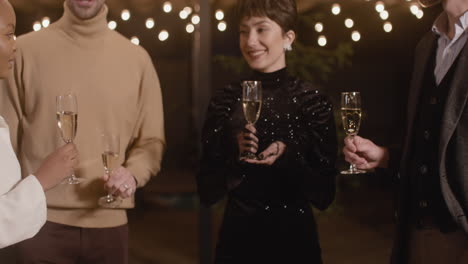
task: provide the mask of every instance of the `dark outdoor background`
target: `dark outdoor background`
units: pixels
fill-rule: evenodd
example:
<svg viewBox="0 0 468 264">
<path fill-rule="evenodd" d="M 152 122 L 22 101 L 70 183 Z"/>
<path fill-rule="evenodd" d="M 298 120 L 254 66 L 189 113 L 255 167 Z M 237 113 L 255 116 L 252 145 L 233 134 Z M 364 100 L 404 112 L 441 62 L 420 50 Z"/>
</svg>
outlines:
<svg viewBox="0 0 468 264">
<path fill-rule="evenodd" d="M 138 36 L 140 43 L 152 57 L 160 79 L 163 94 L 167 149 L 161 173 L 137 194 L 138 207 L 130 211 L 130 264 L 151 263 L 174 264 L 197 263 L 215 243 L 216 235 L 223 209 L 223 202 L 211 209 L 210 223 L 200 215 L 194 179 L 196 173 L 199 149 L 198 138 L 204 104 L 213 90 L 239 77 L 239 73 L 232 69 L 240 67 L 236 27 L 234 17 L 234 0 L 201 1 L 171 0 L 173 10 L 169 13 L 162 12 L 163 0 L 108 0 L 109 19 L 119 23 L 116 30 L 128 37 Z M 360 134 L 384 145 L 399 145 L 402 132 L 406 95 L 411 75 L 414 48 L 421 37 L 431 26 L 441 9 L 437 7 L 425 10 L 421 20 L 411 13 L 408 7 L 416 1 L 396 0 L 383 1 L 394 29 L 388 34 L 382 28 L 384 22 L 375 10 L 376 0 L 298 0 L 301 21 L 298 32 L 298 39 L 310 61 L 301 61 L 305 56 L 291 54 L 289 64 L 302 71 L 301 76 L 311 79 L 325 88 L 335 104 L 336 121 L 340 122 L 338 109 L 341 91 L 361 91 L 364 115 Z M 366 264 L 387 263 L 393 236 L 393 191 L 397 185 L 391 177 L 382 173 L 371 173 L 365 175 L 337 176 L 338 190 L 335 203 L 325 212 L 317 212 L 320 235 L 325 263 L 336 264 Z M 54 22 L 60 17 L 63 9 L 62 0 L 10 0 L 17 11 L 17 36 L 31 31 L 33 23 L 47 16 Z M 185 6 L 209 8 L 200 18 L 211 21 L 198 27 L 195 33 L 190 34 L 184 31 L 190 17 L 183 21 L 178 14 Z M 219 32 L 214 14 L 217 9 L 224 10 L 227 31 Z M 14 263 L 11 257 L 11 249 L 0 250 L 0 263 Z M 199 28 L 210 32 L 210 38 L 199 40 L 196 34 Z M 171 34 L 165 42 L 159 41 L 158 34 L 163 28 Z M 119 15 L 124 8 L 131 12 L 131 19 L 123 22 Z M 330 11 L 333 3 L 341 4 L 341 14 L 333 15 Z M 322 34 L 327 37 L 327 45 L 321 48 L 317 43 L 317 37 Z M 154 18 L 156 25 L 152 30 L 145 27 L 145 20 L 149 17 Z M 361 41 L 353 42 L 350 36 L 354 29 L 361 33 Z M 347 17 L 354 19 L 354 27 L 350 30 L 343 25 Z M 314 29 L 315 22 L 322 22 L 325 30 L 318 34 Z M 341 170 L 348 165 L 341 159 L 337 166 Z M 206 227 L 200 229 L 200 218 Z M 339 136 L 344 137 L 339 123 Z M 198 80 L 198 75 L 208 79 Z"/>
</svg>

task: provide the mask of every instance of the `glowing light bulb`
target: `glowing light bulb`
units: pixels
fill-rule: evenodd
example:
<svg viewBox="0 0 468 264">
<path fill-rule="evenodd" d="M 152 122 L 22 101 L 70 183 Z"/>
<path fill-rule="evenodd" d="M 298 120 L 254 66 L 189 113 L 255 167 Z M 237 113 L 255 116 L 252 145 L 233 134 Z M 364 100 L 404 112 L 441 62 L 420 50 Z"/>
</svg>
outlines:
<svg viewBox="0 0 468 264">
<path fill-rule="evenodd" d="M 388 11 L 384 10 L 385 11 L 380 12 L 380 14 L 379 14 L 382 20 L 384 20 L 388 19 L 389 15 Z"/>
<path fill-rule="evenodd" d="M 154 27 L 155 23 L 153 18 L 148 18 L 145 23 L 145 24 L 148 29 L 152 29 Z"/>
<path fill-rule="evenodd" d="M 193 33 L 195 29 L 195 26 L 192 24 L 190 23 L 186 25 L 186 32 L 189 33 Z"/>
<path fill-rule="evenodd" d="M 35 21 L 37 22 L 34 22 L 33 26 L 33 30 L 36 31 L 42 30 L 41 29 L 42 27 L 40 22 L 39 21 Z"/>
<path fill-rule="evenodd" d="M 200 22 L 200 16 L 196 15 L 193 15 L 191 19 L 191 22 L 195 25 L 199 24 Z"/>
<path fill-rule="evenodd" d="M 351 19 L 349 18 L 345 20 L 345 26 L 348 28 L 352 28 L 354 25 L 354 21 Z"/>
<path fill-rule="evenodd" d="M 122 11 L 121 16 L 122 20 L 127 21 L 130 19 L 131 15 L 129 10 L 126 9 Z"/>
<path fill-rule="evenodd" d="M 193 9 L 191 7 L 187 6 L 186 8 L 185 6 L 183 10 L 188 13 L 189 16 L 193 11 Z"/>
<path fill-rule="evenodd" d="M 385 7 L 383 2 L 382 1 L 378 1 L 377 3 L 376 1 L 375 10 L 380 13 L 381 12 L 385 10 Z"/>
<path fill-rule="evenodd" d="M 356 42 L 360 40 L 361 38 L 361 34 L 357 31 L 353 31 L 351 36 L 352 40 Z"/>
<path fill-rule="evenodd" d="M 322 36 L 319 36 L 318 41 L 318 45 L 322 46 L 322 47 L 326 45 L 327 44 L 327 40 L 325 36 L 324 35 L 320 35 Z"/>
<path fill-rule="evenodd" d="M 50 18 L 48 17 L 44 17 L 42 20 L 42 26 L 43 28 L 47 28 L 50 24 Z"/>
<path fill-rule="evenodd" d="M 182 19 L 186 19 L 189 15 L 185 10 L 181 10 L 179 13 L 179 17 Z"/>
<path fill-rule="evenodd" d="M 410 5 L 410 10 L 413 15 L 416 15 L 420 9 L 418 5 L 418 4 L 415 3 Z"/>
<path fill-rule="evenodd" d="M 159 34 L 158 37 L 160 41 L 165 41 L 169 38 L 169 34 L 166 30 L 162 30 Z"/>
<path fill-rule="evenodd" d="M 172 5 L 171 3 L 167 1 L 168 2 L 164 2 L 163 7 L 163 11 L 167 13 L 171 12 L 172 10 Z"/>
<path fill-rule="evenodd" d="M 384 31 L 387 32 L 391 32 L 393 28 L 391 23 L 389 22 L 385 22 L 383 26 Z"/>
<path fill-rule="evenodd" d="M 112 30 L 115 30 L 117 27 L 117 23 L 114 21 L 109 21 L 108 24 L 108 28 Z"/>
<path fill-rule="evenodd" d="M 222 21 L 221 20 L 218 24 L 218 27 L 217 25 L 218 30 L 222 32 L 226 30 L 227 29 L 227 25 L 226 22 Z"/>
<path fill-rule="evenodd" d="M 221 10 L 217 10 L 215 14 L 215 18 L 220 21 L 221 20 L 224 18 L 224 12 Z"/>
<path fill-rule="evenodd" d="M 319 22 L 315 24 L 315 27 L 314 27 L 317 32 L 322 32 L 324 28 L 323 24 Z"/>
<path fill-rule="evenodd" d="M 419 19 L 421 19 L 423 17 L 424 13 L 422 10 L 420 10 L 416 13 L 416 17 Z"/>
<path fill-rule="evenodd" d="M 332 7 L 331 11 L 334 15 L 338 15 L 341 11 L 341 8 L 339 4 L 336 3 L 332 5 Z"/>
<path fill-rule="evenodd" d="M 141 44 L 140 43 L 139 38 L 135 36 L 133 36 L 130 41 L 134 44 L 137 45 Z"/>
</svg>

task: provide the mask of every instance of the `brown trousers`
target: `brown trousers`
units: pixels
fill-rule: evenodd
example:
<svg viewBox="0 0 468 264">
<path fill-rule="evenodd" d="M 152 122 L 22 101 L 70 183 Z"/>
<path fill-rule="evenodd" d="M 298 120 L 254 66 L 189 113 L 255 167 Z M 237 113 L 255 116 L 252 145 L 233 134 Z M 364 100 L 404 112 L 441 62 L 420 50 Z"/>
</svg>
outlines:
<svg viewBox="0 0 468 264">
<path fill-rule="evenodd" d="M 64 225 L 51 222 L 47 222 L 35 237 L 29 239 L 17 244 L 17 264 L 38 264 L 40 263 L 55 264 L 128 264 L 128 225 L 111 228 L 83 228 Z"/>
<path fill-rule="evenodd" d="M 446 233 L 442 233 L 436 228 L 429 228 L 425 229 L 412 229 L 411 234 L 409 248 L 409 264 L 468 264 L 468 235 L 461 230 L 458 230 L 454 232 Z"/>
</svg>

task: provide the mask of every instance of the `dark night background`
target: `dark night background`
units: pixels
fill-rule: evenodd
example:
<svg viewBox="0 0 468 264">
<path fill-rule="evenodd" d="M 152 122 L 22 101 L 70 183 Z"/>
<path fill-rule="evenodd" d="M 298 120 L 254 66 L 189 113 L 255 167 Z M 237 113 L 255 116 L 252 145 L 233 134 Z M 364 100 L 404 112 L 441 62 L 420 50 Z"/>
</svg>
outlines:
<svg viewBox="0 0 468 264">
<path fill-rule="evenodd" d="M 117 31 L 128 37 L 138 36 L 141 44 L 152 57 L 160 79 L 164 103 L 167 150 L 160 175 L 152 180 L 147 187 L 137 193 L 138 204 L 136 209 L 130 211 L 130 247 L 131 263 L 198 263 L 198 239 L 206 234 L 212 237 L 214 243 L 223 207 L 221 203 L 212 210 L 212 234 L 198 232 L 198 204 L 195 194 L 194 176 L 197 169 L 199 148 L 194 113 L 193 98 L 199 96 L 192 90 L 192 64 L 194 35 L 185 31 L 186 21 L 179 19 L 178 12 L 186 5 L 196 6 L 196 1 L 173 1 L 172 13 L 163 13 L 162 8 L 163 0 L 108 0 L 109 18 L 118 22 Z M 393 29 L 389 34 L 383 31 L 383 21 L 374 8 L 376 1 L 354 0 L 320 1 L 304 0 L 299 2 L 315 2 L 299 9 L 301 16 L 324 24 L 325 28 L 321 34 L 326 35 L 328 43 L 325 47 L 318 47 L 317 40 L 319 34 L 309 24 L 301 23 L 297 33 L 300 41 L 315 49 L 332 50 L 342 44 L 352 46 L 352 54 L 343 67 L 334 67 L 325 80 L 319 79 L 313 80 L 325 88 L 335 105 L 335 114 L 339 123 L 339 94 L 344 91 L 361 91 L 364 114 L 360 134 L 382 145 L 399 145 L 402 134 L 407 92 L 411 77 L 414 49 L 419 39 L 430 29 L 433 22 L 441 11 L 440 7 L 425 9 L 423 19 L 417 19 L 409 10 L 410 2 L 403 0 L 386 0 L 386 6 Z M 335 203 L 326 212 L 317 212 L 325 263 L 387 263 L 393 234 L 393 194 L 396 184 L 389 176 L 378 173 L 356 176 L 337 176 L 338 191 Z M 200 57 L 202 63 L 211 64 L 211 91 L 236 78 L 240 76 L 214 60 L 219 56 L 239 56 L 237 29 L 234 20 L 233 1 L 218 0 L 211 3 L 211 57 Z M 10 0 L 17 12 L 17 36 L 31 31 L 33 23 L 48 15 L 53 23 L 60 17 L 63 9 L 61 0 L 26 1 Z M 223 32 L 217 31 L 214 13 L 218 9 L 223 9 L 228 29 Z M 129 21 L 121 21 L 120 16 L 121 9 L 130 9 L 132 15 Z M 158 41 L 158 32 L 165 28 L 171 35 L 165 42 Z M 12 263 L 7 249 L 0 252 L 0 263 Z M 154 17 L 156 25 L 151 31 L 145 27 L 146 17 Z M 336 16 L 329 11 L 334 2 L 341 4 L 341 13 Z M 353 29 L 361 32 L 361 41 L 353 42 L 350 36 Z M 354 27 L 350 30 L 344 26 L 344 19 L 349 17 L 354 20 Z M 341 169 L 348 165 L 341 158 L 337 166 Z M 341 123 L 336 127 L 342 139 Z"/>
</svg>

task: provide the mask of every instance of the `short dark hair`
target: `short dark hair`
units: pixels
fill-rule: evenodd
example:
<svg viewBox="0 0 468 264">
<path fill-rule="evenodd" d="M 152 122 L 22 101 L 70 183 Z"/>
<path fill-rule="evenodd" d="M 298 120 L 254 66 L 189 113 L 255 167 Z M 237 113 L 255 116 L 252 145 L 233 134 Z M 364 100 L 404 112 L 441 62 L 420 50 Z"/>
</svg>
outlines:
<svg viewBox="0 0 468 264">
<path fill-rule="evenodd" d="M 239 0 L 237 8 L 237 20 L 239 25 L 243 17 L 260 17 L 265 16 L 277 23 L 281 27 L 284 33 L 290 30 L 296 31 L 297 15 L 297 9 L 295 0 Z"/>
</svg>

